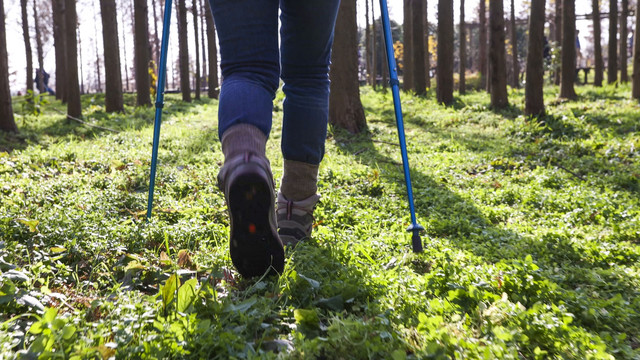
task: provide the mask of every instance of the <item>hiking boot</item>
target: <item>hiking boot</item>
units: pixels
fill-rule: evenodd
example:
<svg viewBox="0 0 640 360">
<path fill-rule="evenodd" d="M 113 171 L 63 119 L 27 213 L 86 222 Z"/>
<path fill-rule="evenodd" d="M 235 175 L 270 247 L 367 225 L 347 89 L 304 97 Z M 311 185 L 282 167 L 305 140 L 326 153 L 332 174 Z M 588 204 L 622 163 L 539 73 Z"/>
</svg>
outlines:
<svg viewBox="0 0 640 360">
<path fill-rule="evenodd" d="M 313 211 L 321 195 L 315 194 L 301 201 L 288 201 L 280 191 L 277 200 L 277 223 L 279 235 L 284 245 L 293 246 L 304 239 L 310 237 L 314 222 Z"/>
<path fill-rule="evenodd" d="M 249 151 L 236 155 L 226 161 L 218 176 L 218 184 L 224 195 L 230 215 L 230 256 L 235 267 L 243 277 L 262 276 L 265 272 L 281 274 L 284 269 L 284 250 L 283 245 L 278 235 L 276 226 L 274 185 L 269 160 Z"/>
</svg>

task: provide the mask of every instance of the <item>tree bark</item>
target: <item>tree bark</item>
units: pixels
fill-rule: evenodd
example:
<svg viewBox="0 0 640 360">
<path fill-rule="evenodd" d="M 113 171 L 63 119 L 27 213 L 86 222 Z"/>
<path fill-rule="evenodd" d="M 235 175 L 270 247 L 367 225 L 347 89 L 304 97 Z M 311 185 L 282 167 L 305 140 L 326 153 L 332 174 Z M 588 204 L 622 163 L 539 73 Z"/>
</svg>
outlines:
<svg viewBox="0 0 640 360">
<path fill-rule="evenodd" d="M 31 90 L 32 91 L 34 90 L 33 81 L 33 74 L 34 76 L 33 65 L 32 52 L 30 38 L 29 28 L 28 21 L 27 4 L 27 0 L 21 0 L 22 20 L 23 40 L 24 38 L 26 57 L 26 87 L 27 91 Z"/>
<path fill-rule="evenodd" d="M 374 89 L 379 85 L 377 83 L 378 69 L 381 66 L 378 66 L 378 44 L 379 46 L 375 14 L 374 0 L 371 0 L 372 31 L 372 57 L 371 61 L 372 71 L 372 85 Z M 386 89 L 387 81 L 384 75 L 384 70 L 385 68 L 383 64 L 381 67 L 383 75 L 382 78 L 382 87 Z"/>
<path fill-rule="evenodd" d="M 157 0 L 151 0 L 153 12 L 154 35 L 153 42 L 154 40 L 154 46 L 153 59 L 157 67 L 160 60 L 160 54 L 161 48 L 159 35 L 158 28 L 158 15 L 156 7 Z"/>
<path fill-rule="evenodd" d="M 483 89 L 487 88 L 487 75 L 488 71 L 487 54 L 487 29 L 486 8 L 486 4 L 485 0 L 479 0 L 479 20 L 480 26 L 479 43 L 479 57 L 478 64 L 479 62 L 480 80 L 480 87 Z"/>
<path fill-rule="evenodd" d="M 429 46 L 429 34 L 428 11 L 428 1 L 424 0 L 424 19 L 423 17 L 424 25 L 424 38 L 425 60 L 425 81 L 427 89 L 431 88 L 431 84 L 430 69 L 431 68 Z"/>
<path fill-rule="evenodd" d="M 101 83 L 101 74 L 100 67 L 101 69 L 100 63 L 100 59 L 97 42 L 98 41 L 97 22 L 96 18 L 95 17 L 97 12 L 95 8 L 95 2 L 92 4 L 94 12 L 94 47 L 96 59 L 95 61 L 97 77 L 97 92 L 102 92 Z M 104 38 L 103 41 L 104 43 Z"/>
<path fill-rule="evenodd" d="M 425 54 L 424 43 L 424 17 L 423 0 L 411 0 L 412 8 L 412 17 L 411 21 L 412 29 L 412 46 L 413 58 L 412 62 L 413 66 L 413 78 L 412 83 L 414 92 L 418 95 L 426 95 L 425 69 L 424 66 L 425 62 L 424 58 Z"/>
<path fill-rule="evenodd" d="M 66 43 L 65 4 L 65 0 L 51 0 L 53 17 L 53 28 L 55 52 L 55 63 L 56 67 L 55 71 L 56 77 L 56 99 L 58 99 L 65 103 L 67 102 L 66 80 Z"/>
<path fill-rule="evenodd" d="M 610 0 L 609 19 L 609 33 L 608 56 L 608 83 L 611 84 L 617 82 L 617 23 L 618 15 L 617 0 Z"/>
<path fill-rule="evenodd" d="M 0 0 L 0 130 L 6 132 L 19 132 L 14 120 L 8 72 L 8 64 L 7 47 L 5 21 L 5 13 L 3 0 Z"/>
<path fill-rule="evenodd" d="M 357 72 L 358 66 L 358 55 L 356 9 L 356 0 L 341 0 L 335 28 L 335 36 L 331 54 L 332 64 L 330 70 L 330 77 L 331 81 L 329 103 L 329 123 L 353 133 L 358 133 L 366 128 L 366 121 L 363 107 L 360 98 Z"/>
<path fill-rule="evenodd" d="M 602 55 L 601 36 L 601 26 L 600 21 L 601 21 L 599 0 L 592 0 L 593 27 L 594 45 L 595 69 L 594 86 L 601 87 L 603 80 L 603 75 L 604 67 Z"/>
<path fill-rule="evenodd" d="M 199 19 L 201 31 L 200 34 L 201 46 L 202 62 L 201 67 L 202 65 L 202 75 L 201 75 L 203 79 L 207 79 L 207 58 L 205 42 L 206 25 L 205 20 L 206 11 L 207 11 L 202 0 L 200 0 L 200 19 Z"/>
<path fill-rule="evenodd" d="M 629 81 L 628 70 L 628 61 L 627 50 L 628 34 L 627 23 L 629 3 L 628 0 L 622 0 L 622 6 L 620 20 L 620 69 L 621 73 L 620 76 L 620 80 L 622 83 L 626 83 Z"/>
<path fill-rule="evenodd" d="M 135 57 L 134 61 L 135 65 L 136 89 L 137 95 L 137 106 L 151 106 L 150 93 L 150 86 L 149 65 L 150 59 L 148 23 L 148 9 L 146 0 L 134 0 L 135 36 L 134 34 L 135 46 Z"/>
<path fill-rule="evenodd" d="M 563 33 L 562 18 L 563 20 L 562 4 L 563 0 L 555 0 L 555 11 L 556 29 L 555 38 L 554 40 L 556 44 L 554 45 L 559 46 L 562 42 Z M 555 76 L 554 82 L 557 86 L 560 84 L 561 74 L 561 68 L 555 68 Z"/>
<path fill-rule="evenodd" d="M 125 15 L 123 10 L 122 13 L 121 20 L 123 25 L 122 38 L 123 48 L 122 46 L 123 52 L 123 59 L 125 75 L 125 91 L 129 91 L 130 89 L 129 74 L 128 70 L 129 66 L 128 67 L 127 50 L 126 52 L 127 47 L 127 43 L 125 33 L 126 26 L 125 19 Z"/>
<path fill-rule="evenodd" d="M 198 23 L 197 0 L 192 0 L 192 7 L 194 27 L 195 52 L 195 99 L 200 100 L 201 83 L 200 64 L 200 57 L 198 41 Z"/>
<path fill-rule="evenodd" d="M 66 71 L 67 85 L 66 89 L 67 95 L 67 115 L 72 117 L 81 118 L 82 114 L 82 110 L 78 72 L 77 30 L 76 26 L 77 22 L 76 5 L 75 0 L 65 0 L 65 6 L 66 50 Z"/>
<path fill-rule="evenodd" d="M 491 106 L 495 108 L 503 108 L 508 106 L 507 86 L 506 75 L 506 62 L 505 35 L 504 17 L 503 0 L 491 0 L 489 8 L 490 36 L 489 57 L 491 92 Z"/>
<path fill-rule="evenodd" d="M 515 16 L 515 5 L 514 0 L 511 0 L 511 9 L 510 13 L 511 23 L 511 40 L 512 60 L 513 72 L 512 87 L 519 88 L 519 65 L 518 58 L 517 35 L 517 28 Z M 538 18 L 543 20 L 544 18 Z"/>
<path fill-rule="evenodd" d="M 526 72 L 525 95 L 525 114 L 537 116 L 544 114 L 543 88 L 544 82 L 544 22 L 538 20 L 544 18 L 545 14 L 545 0 L 532 0 L 531 5 L 531 13 L 529 21 L 529 38 L 527 59 Z"/>
<path fill-rule="evenodd" d="M 414 76 L 413 75 L 413 50 L 412 46 L 413 44 L 412 37 L 413 33 L 412 20 L 412 0 L 404 0 L 403 5 L 403 16 L 404 14 L 403 28 L 403 90 L 410 90 L 414 88 L 413 83 Z"/>
<path fill-rule="evenodd" d="M 438 32 L 437 55 L 437 84 L 436 93 L 437 101 L 448 105 L 453 102 L 453 74 L 454 52 L 454 35 L 453 12 L 453 0 L 438 0 Z"/>
<path fill-rule="evenodd" d="M 632 98 L 640 100 L 640 1 L 636 1 L 636 7 L 635 12 L 636 18 L 635 25 L 634 38 L 633 61 L 632 90 Z"/>
<path fill-rule="evenodd" d="M 575 0 L 563 0 L 563 17 L 562 22 L 563 26 L 562 45 L 562 62 L 561 79 L 560 98 L 575 99 L 576 95 L 574 87 L 576 63 L 576 38 L 575 15 Z"/>
<path fill-rule="evenodd" d="M 36 51 L 38 63 L 38 68 L 41 74 L 44 74 L 44 64 L 43 45 L 40 26 L 38 13 L 36 1 L 34 0 L 33 3 L 34 27 L 35 31 L 36 47 Z M 46 93 L 45 86 L 44 82 L 45 82 L 44 76 L 39 76 L 38 90 L 40 94 Z"/>
<path fill-rule="evenodd" d="M 180 80 L 180 84 L 182 96 L 182 100 L 186 102 L 191 102 L 191 92 L 189 72 L 189 61 L 188 38 L 187 20 L 185 0 L 178 0 L 178 31 L 179 53 Z"/>
<path fill-rule="evenodd" d="M 466 46 L 466 38 L 465 15 L 465 0 L 460 0 L 460 12 L 459 35 L 460 39 L 459 56 L 459 94 L 466 94 Z"/>
<path fill-rule="evenodd" d="M 100 0 L 101 14 L 103 29 L 104 65 L 105 69 L 105 104 L 107 112 L 121 112 L 124 110 L 123 105 L 121 70 L 119 51 L 109 51 L 106 49 L 119 49 L 119 42 L 118 33 L 116 4 L 115 0 Z"/>
<path fill-rule="evenodd" d="M 373 74 L 371 66 L 371 61 L 373 54 L 373 50 L 371 46 L 371 34 L 369 14 L 369 0 L 365 0 L 365 60 L 366 72 L 367 76 L 366 81 L 371 87 L 373 83 Z"/>
<path fill-rule="evenodd" d="M 217 99 L 219 95 L 218 61 L 217 54 L 217 50 L 215 28 L 214 20 L 212 14 L 209 1 L 205 1 L 207 8 L 206 13 L 207 35 L 208 47 L 209 65 L 208 74 L 209 72 L 208 83 L 208 97 Z"/>
</svg>

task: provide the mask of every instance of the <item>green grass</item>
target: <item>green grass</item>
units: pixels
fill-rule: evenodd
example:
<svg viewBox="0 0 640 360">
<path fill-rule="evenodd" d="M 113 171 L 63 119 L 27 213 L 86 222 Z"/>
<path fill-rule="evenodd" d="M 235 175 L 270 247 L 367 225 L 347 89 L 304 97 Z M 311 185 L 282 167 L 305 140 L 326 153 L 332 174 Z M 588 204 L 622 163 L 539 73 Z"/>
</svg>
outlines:
<svg viewBox="0 0 640 360">
<path fill-rule="evenodd" d="M 356 136 L 331 128 L 318 181 L 322 199 L 316 211 L 317 225 L 312 239 L 287 252 L 287 267 L 280 278 L 244 280 L 233 270 L 227 250 L 228 222 L 223 196 L 216 187 L 216 176 L 223 160 L 216 125 L 217 102 L 208 99 L 188 105 L 169 95 L 165 108 L 153 220 L 145 223 L 153 109 L 135 109 L 129 96 L 125 115 L 104 114 L 101 96 L 84 97 L 84 121 L 120 131 L 116 133 L 71 123 L 52 108 L 65 109 L 56 101 L 44 105 L 42 116 L 17 116 L 20 135 L 0 135 L 0 358 L 20 357 L 131 358 L 404 358 L 631 359 L 640 357 L 640 136 L 637 131 L 640 106 L 629 100 L 629 87 L 578 87 L 579 101 L 556 101 L 557 88 L 547 87 L 548 116 L 540 122 L 527 120 L 522 113 L 523 90 L 510 92 L 511 108 L 491 112 L 485 93 L 469 93 L 447 109 L 430 99 L 402 95 L 418 222 L 425 226 L 423 254 L 412 254 L 406 228 L 410 223 L 391 95 L 362 88 L 369 131 Z M 280 145 L 282 94 L 278 95 L 274 116 L 274 130 L 267 147 L 277 183 L 282 175 Z M 20 98 L 13 105 L 20 114 Z"/>
</svg>

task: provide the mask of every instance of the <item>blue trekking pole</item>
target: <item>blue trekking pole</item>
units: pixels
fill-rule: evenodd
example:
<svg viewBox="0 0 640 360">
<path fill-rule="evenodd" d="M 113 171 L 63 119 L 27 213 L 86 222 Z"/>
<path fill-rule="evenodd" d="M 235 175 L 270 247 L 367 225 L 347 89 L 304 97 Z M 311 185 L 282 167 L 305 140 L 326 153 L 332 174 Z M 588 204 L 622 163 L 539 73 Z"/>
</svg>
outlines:
<svg viewBox="0 0 640 360">
<path fill-rule="evenodd" d="M 399 84 L 394 55 L 393 43 L 391 33 L 388 9 L 386 0 L 380 0 L 383 28 L 390 78 L 390 83 L 393 96 L 396 121 L 401 150 L 405 181 L 406 182 L 408 199 L 412 223 L 406 231 L 412 232 L 412 243 L 413 251 L 417 253 L 423 251 L 422 241 L 419 233 L 425 228 L 418 224 L 416 219 L 410 173 L 407 153 L 405 136 L 399 90 Z"/>
<path fill-rule="evenodd" d="M 160 63 L 158 69 L 158 81 L 157 86 L 155 108 L 156 106 L 152 154 L 150 178 L 147 214 L 147 220 L 151 219 L 153 201 L 158 151 L 160 134 L 162 110 L 164 105 L 164 98 L 165 78 L 170 25 L 172 0 L 165 0 L 163 28 L 160 59 Z"/>
</svg>

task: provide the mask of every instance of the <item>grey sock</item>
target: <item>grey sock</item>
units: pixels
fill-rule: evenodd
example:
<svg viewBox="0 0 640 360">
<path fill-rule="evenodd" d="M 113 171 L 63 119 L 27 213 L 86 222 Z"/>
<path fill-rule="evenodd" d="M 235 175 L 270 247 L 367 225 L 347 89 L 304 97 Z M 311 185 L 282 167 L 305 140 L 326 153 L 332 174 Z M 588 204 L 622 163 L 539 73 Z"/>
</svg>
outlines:
<svg viewBox="0 0 640 360">
<path fill-rule="evenodd" d="M 317 193 L 317 180 L 319 165 L 315 165 L 298 161 L 284 159 L 283 174 L 280 190 L 285 197 L 287 199 L 291 201 L 300 201 L 308 198 Z"/>
<path fill-rule="evenodd" d="M 222 150 L 225 157 L 225 161 L 239 154 L 246 152 L 251 152 L 257 154 L 258 156 L 265 157 L 267 136 L 257 127 L 249 124 L 239 124 L 231 127 L 223 133 L 221 142 L 222 144 Z"/>
</svg>

